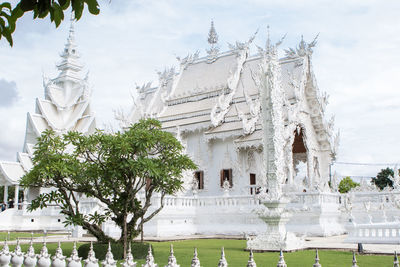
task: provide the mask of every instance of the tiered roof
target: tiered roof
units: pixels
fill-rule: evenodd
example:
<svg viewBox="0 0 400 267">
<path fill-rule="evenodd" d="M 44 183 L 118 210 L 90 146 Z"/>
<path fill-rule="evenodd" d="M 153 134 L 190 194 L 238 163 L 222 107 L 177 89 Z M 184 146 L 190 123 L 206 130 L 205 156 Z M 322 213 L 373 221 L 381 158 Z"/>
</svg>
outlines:
<svg viewBox="0 0 400 267">
<path fill-rule="evenodd" d="M 56 78 L 50 79 L 44 77 L 43 83 L 45 94 L 45 99 L 36 98 L 36 107 L 34 113 L 28 112 L 25 139 L 23 152 L 17 152 L 17 162 L 10 162 L 0 161 L 0 183 L 5 184 L 18 184 L 19 179 L 32 168 L 32 158 L 36 141 L 43 131 L 51 129 L 60 134 L 70 131 L 76 131 L 84 133 L 89 133 L 94 131 L 95 127 L 95 118 L 93 113 L 90 108 L 90 92 L 88 84 L 88 77 L 81 78 L 81 73 L 83 66 L 79 61 L 80 56 L 76 48 L 73 23 L 72 22 L 68 38 L 64 49 L 61 55 L 62 61 L 56 66 L 60 72 Z"/>
<path fill-rule="evenodd" d="M 257 132 L 261 130 L 260 113 L 260 97 L 259 86 L 254 79 L 254 75 L 259 69 L 262 62 L 261 52 L 254 55 L 249 55 L 249 47 L 254 39 L 254 35 L 245 43 L 238 42 L 234 45 L 230 45 L 230 50 L 212 55 L 209 49 L 207 56 L 198 59 L 198 53 L 186 57 L 182 59 L 178 58 L 180 65 L 179 72 L 160 74 L 160 83 L 158 87 L 152 87 L 148 84 L 139 89 L 139 95 L 135 100 L 135 105 L 130 116 L 130 122 L 134 122 L 143 117 L 156 117 L 162 122 L 163 128 L 170 131 L 177 132 L 177 128 L 182 132 L 204 129 L 207 139 L 224 138 L 228 136 L 237 136 L 235 142 L 238 146 L 261 145 L 261 135 Z M 338 136 L 333 134 L 333 120 L 325 121 L 325 107 L 327 103 L 327 96 L 319 91 L 314 76 L 311 63 L 312 49 L 317 41 L 307 43 L 302 39 L 298 47 L 286 50 L 286 56 L 279 60 L 281 75 L 280 82 L 285 94 L 284 109 L 285 125 L 297 123 L 300 119 L 299 114 L 308 114 L 312 121 L 320 149 L 331 150 L 333 157 L 336 152 Z M 217 47 L 215 43 L 210 43 L 212 49 Z"/>
</svg>

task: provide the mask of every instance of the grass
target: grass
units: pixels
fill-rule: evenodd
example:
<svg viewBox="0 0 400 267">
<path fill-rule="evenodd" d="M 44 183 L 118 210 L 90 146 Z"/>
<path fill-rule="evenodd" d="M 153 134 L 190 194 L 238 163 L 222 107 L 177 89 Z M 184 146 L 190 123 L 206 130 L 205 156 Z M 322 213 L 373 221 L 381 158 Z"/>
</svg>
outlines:
<svg viewBox="0 0 400 267">
<path fill-rule="evenodd" d="M 230 267 L 246 267 L 249 253 L 244 250 L 247 241 L 241 240 L 207 239 L 201 239 L 199 240 L 191 240 L 168 242 L 151 242 L 154 248 L 155 254 L 155 260 L 158 266 L 165 266 L 168 260 L 170 244 L 173 244 L 176 258 L 178 263 L 182 266 L 190 266 L 194 247 L 198 248 L 198 254 L 202 267 L 213 267 L 217 266 L 220 256 L 221 247 L 225 247 L 225 252 L 226 258 Z M 352 252 L 323 250 L 319 252 L 320 262 L 323 267 L 343 267 L 352 265 Z M 285 253 L 284 256 L 288 267 L 311 267 L 314 263 L 315 251 L 306 250 L 290 253 Z M 389 267 L 393 266 L 393 256 L 357 255 L 358 266 L 363 267 Z M 274 252 L 268 253 L 254 253 L 254 258 L 258 266 L 276 266 L 279 258 L 279 253 Z M 62 243 L 62 247 L 64 255 L 69 256 L 72 250 L 73 243 Z M 50 254 L 54 255 L 57 244 L 53 243 L 46 244 Z M 40 251 L 42 244 L 34 244 L 36 254 Z M 21 245 L 24 252 L 28 249 L 28 244 Z M 137 260 L 139 266 L 145 262 L 145 260 Z M 16 246 L 10 245 L 10 251 Z M 78 246 L 84 243 L 77 243 Z"/>
<path fill-rule="evenodd" d="M 23 239 L 21 238 L 28 239 L 26 238 L 31 238 L 32 235 L 31 232 L 9 232 L 9 235 L 8 232 L 0 232 L 0 241 L 4 241 L 7 237 L 7 240 L 15 240 L 18 238 Z M 45 234 L 41 233 L 33 233 L 33 237 L 41 237 Z M 51 235 L 53 234 L 49 234 L 47 235 Z"/>
</svg>

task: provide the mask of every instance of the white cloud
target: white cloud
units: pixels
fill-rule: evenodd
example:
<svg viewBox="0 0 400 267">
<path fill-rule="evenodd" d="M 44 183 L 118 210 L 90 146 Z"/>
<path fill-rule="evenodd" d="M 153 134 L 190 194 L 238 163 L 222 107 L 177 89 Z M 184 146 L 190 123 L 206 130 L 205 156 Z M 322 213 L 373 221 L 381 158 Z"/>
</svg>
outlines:
<svg viewBox="0 0 400 267">
<path fill-rule="evenodd" d="M 256 29 L 261 28 L 255 41 L 259 46 L 265 42 L 267 25 L 271 25 L 271 37 L 276 40 L 288 32 L 283 48 L 295 46 L 303 33 L 306 40 L 312 40 L 316 34 L 321 33 L 315 50 L 313 64 L 320 89 L 328 92 L 331 96 L 328 112 L 336 115 L 336 125 L 341 131 L 341 147 L 338 161 L 357 162 L 399 162 L 400 143 L 395 139 L 400 130 L 399 115 L 400 56 L 398 52 L 400 41 L 398 17 L 400 6 L 398 1 L 348 1 L 266 1 L 262 0 L 242 1 L 185 1 L 149 0 L 131 1 L 115 0 L 101 2 L 101 13 L 98 17 L 87 14 L 76 24 L 76 37 L 82 59 L 90 73 L 90 81 L 93 86 L 92 104 L 100 126 L 113 120 L 112 110 L 121 106 L 127 109 L 131 106 L 130 92 L 136 83 L 141 84 L 150 80 L 157 82 L 156 71 L 176 63 L 175 55 L 181 56 L 199 50 L 204 53 L 210 20 L 214 19 L 220 39 L 221 49 L 227 49 L 226 43 L 247 39 Z M 46 20 L 32 21 L 28 14 L 19 22 L 15 37 L 15 46 L 10 49 L 4 41 L 0 42 L 0 79 L 17 82 L 20 98 L 13 108 L 4 109 L 0 122 L 9 130 L 0 132 L 0 139 L 5 138 L 0 143 L 0 156 L 11 160 L 22 145 L 25 128 L 25 112 L 33 110 L 35 97 L 43 97 L 42 80 L 42 70 L 52 78 L 57 74 L 53 64 L 59 60 L 58 54 L 62 49 L 67 36 L 68 22 L 64 22 L 58 30 Z M 355 167 L 337 165 L 335 169 L 346 175 L 374 175 L 380 167 Z"/>
</svg>

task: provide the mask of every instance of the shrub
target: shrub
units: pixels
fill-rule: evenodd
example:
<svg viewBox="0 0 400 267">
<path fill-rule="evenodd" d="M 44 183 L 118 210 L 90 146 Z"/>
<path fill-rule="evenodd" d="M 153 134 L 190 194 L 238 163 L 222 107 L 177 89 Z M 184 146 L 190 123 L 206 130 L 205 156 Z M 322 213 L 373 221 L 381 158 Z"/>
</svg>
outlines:
<svg viewBox="0 0 400 267">
<path fill-rule="evenodd" d="M 131 245 L 132 252 L 134 259 L 145 259 L 147 255 L 149 244 L 150 243 L 132 242 Z M 104 260 L 108 249 L 108 243 L 93 243 L 93 249 L 95 253 L 97 259 Z M 111 243 L 111 250 L 113 254 L 115 260 L 123 260 L 123 243 Z M 90 248 L 90 243 L 82 244 L 78 249 L 78 255 L 84 259 L 86 259 L 88 255 Z M 154 255 L 154 251 L 152 246 L 153 255 Z"/>
<path fill-rule="evenodd" d="M 360 185 L 360 184 L 355 182 L 348 176 L 347 176 L 340 181 L 339 186 L 338 188 L 340 193 L 346 193 L 350 191 L 351 189 L 356 187 Z"/>
</svg>

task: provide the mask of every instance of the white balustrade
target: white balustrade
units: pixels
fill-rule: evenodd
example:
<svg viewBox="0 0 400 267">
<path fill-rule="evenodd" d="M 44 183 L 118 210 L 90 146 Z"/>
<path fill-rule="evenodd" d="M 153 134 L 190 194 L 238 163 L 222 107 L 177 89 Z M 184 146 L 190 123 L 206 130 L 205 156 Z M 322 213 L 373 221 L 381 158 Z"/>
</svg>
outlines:
<svg viewBox="0 0 400 267">
<path fill-rule="evenodd" d="M 388 244 L 400 244 L 400 222 L 393 222 L 391 223 L 383 223 L 361 224 L 357 224 L 355 223 L 349 226 L 349 234 L 345 242 L 354 243 L 365 243 Z"/>
</svg>

